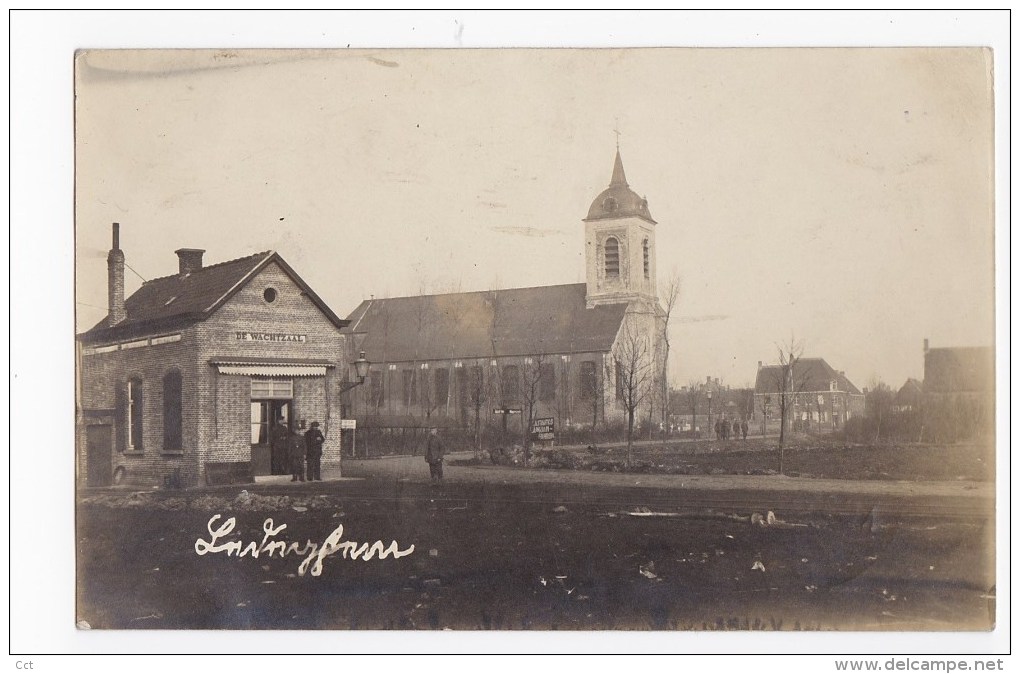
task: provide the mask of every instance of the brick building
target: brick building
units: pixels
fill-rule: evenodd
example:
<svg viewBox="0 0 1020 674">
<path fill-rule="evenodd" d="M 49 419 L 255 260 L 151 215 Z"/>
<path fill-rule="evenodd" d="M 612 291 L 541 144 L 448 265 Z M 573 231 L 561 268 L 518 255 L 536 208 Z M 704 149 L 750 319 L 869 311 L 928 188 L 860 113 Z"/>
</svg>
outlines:
<svg viewBox="0 0 1020 674">
<path fill-rule="evenodd" d="M 78 338 L 78 478 L 90 486 L 116 483 L 193 485 L 203 482 L 249 480 L 255 475 L 288 473 L 285 460 L 271 448 L 270 438 L 278 426 L 297 432 L 316 419 L 327 437 L 322 462 L 324 472 L 338 473 L 340 466 L 340 390 L 348 377 L 346 326 L 279 255 L 271 251 L 203 267 L 203 250 L 178 249 L 179 273 L 145 282 L 132 296 L 124 300 L 124 259 L 116 223 L 109 257 L 109 315 Z"/>
<path fill-rule="evenodd" d="M 780 398 L 787 395 L 788 411 L 787 423 L 792 424 L 795 429 L 803 428 L 838 429 L 850 419 L 865 414 L 865 395 L 846 377 L 844 372 L 835 370 L 823 358 L 800 358 L 792 369 L 777 365 L 764 365 L 759 361 L 754 393 L 754 419 L 760 423 L 775 421 L 777 429 L 780 417 Z M 783 384 L 784 371 L 788 380 Z"/>
<path fill-rule="evenodd" d="M 655 289 L 655 226 L 646 201 L 629 187 L 618 150 L 610 184 L 593 200 L 585 219 L 586 283 L 395 298 L 365 300 L 347 316 L 359 350 L 373 363 L 366 385 L 351 393 L 350 405 L 360 427 L 386 427 L 411 424 L 471 428 L 504 422 L 511 431 L 521 432 L 530 407 L 534 417 L 553 418 L 557 429 L 624 419 L 624 375 L 634 372 L 641 381 L 643 400 L 638 418 L 645 419 L 658 379 L 662 350 L 662 313 Z M 493 409 L 512 410 L 521 414 L 495 416 Z"/>
</svg>

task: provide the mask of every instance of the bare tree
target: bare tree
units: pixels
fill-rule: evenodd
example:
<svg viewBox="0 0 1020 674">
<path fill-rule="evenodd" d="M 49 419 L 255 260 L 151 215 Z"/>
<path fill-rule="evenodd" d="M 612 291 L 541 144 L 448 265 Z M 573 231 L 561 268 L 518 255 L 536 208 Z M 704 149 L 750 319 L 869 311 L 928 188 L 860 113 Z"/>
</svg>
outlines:
<svg viewBox="0 0 1020 674">
<path fill-rule="evenodd" d="M 628 468 L 632 463 L 633 433 L 636 409 L 649 397 L 654 381 L 653 365 L 648 337 L 633 330 L 631 324 L 627 323 L 621 336 L 615 353 L 616 373 L 618 390 L 627 413 L 627 462 Z"/>
<path fill-rule="evenodd" d="M 777 393 L 780 414 L 779 465 L 779 473 L 784 474 L 784 452 L 787 422 L 790 412 L 794 407 L 796 396 L 802 388 L 806 377 L 797 366 L 803 354 L 803 342 L 799 342 L 792 337 L 786 344 L 777 345 L 779 365 L 772 370 L 773 388 Z"/>
<path fill-rule="evenodd" d="M 668 428 L 669 420 L 668 416 L 669 410 L 669 384 L 668 369 L 670 350 L 670 340 L 669 331 L 671 319 L 679 299 L 681 288 L 681 282 L 679 274 L 674 270 L 665 288 L 663 299 L 662 315 L 660 322 L 662 341 L 661 378 L 660 385 L 661 389 L 660 393 L 662 409 L 662 424 Z M 665 443 L 665 434 L 663 439 Z"/>
<path fill-rule="evenodd" d="M 891 413 L 895 398 L 895 394 L 890 387 L 880 380 L 873 379 L 868 387 L 865 400 L 866 408 L 866 415 L 875 421 L 875 442 L 879 442 L 883 422 Z"/>
<path fill-rule="evenodd" d="M 531 448 L 532 443 L 531 432 L 536 417 L 535 413 L 542 391 L 542 380 L 547 359 L 543 354 L 525 358 L 522 373 L 522 395 L 526 410 L 526 421 L 524 433 L 524 460 L 526 465 L 530 462 Z"/>
</svg>

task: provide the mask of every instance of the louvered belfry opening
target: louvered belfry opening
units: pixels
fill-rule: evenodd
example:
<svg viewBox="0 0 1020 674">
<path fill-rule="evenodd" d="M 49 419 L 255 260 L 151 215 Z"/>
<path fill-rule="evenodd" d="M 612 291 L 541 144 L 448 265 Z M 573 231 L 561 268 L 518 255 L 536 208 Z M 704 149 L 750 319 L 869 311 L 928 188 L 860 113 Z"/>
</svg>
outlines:
<svg viewBox="0 0 1020 674">
<path fill-rule="evenodd" d="M 620 271 L 619 244 L 618 240 L 614 237 L 610 237 L 606 240 L 605 247 L 605 270 L 607 278 L 615 278 L 619 277 Z"/>
</svg>

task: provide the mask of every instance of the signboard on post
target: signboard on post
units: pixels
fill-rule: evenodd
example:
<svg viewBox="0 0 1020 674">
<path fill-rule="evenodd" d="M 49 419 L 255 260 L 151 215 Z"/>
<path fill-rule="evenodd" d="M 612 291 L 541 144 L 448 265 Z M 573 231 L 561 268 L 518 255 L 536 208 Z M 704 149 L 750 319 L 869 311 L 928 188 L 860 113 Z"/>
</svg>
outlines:
<svg viewBox="0 0 1020 674">
<path fill-rule="evenodd" d="M 356 429 L 356 419 L 341 419 L 340 424 L 340 430 L 352 430 Z"/>
<path fill-rule="evenodd" d="M 493 408 L 492 412 L 493 414 L 510 415 L 517 415 L 522 414 L 522 408 Z"/>
<path fill-rule="evenodd" d="M 534 440 L 539 441 L 551 441 L 555 440 L 554 423 L 554 418 L 541 418 L 535 419 L 531 430 Z"/>
</svg>

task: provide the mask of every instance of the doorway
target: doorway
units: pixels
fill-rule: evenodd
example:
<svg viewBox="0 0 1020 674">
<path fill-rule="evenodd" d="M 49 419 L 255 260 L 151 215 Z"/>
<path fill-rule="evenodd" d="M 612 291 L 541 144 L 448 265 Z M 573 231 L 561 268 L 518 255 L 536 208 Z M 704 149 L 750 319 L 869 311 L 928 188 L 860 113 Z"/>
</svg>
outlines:
<svg viewBox="0 0 1020 674">
<path fill-rule="evenodd" d="M 86 431 L 87 487 L 102 487 L 109 486 L 112 482 L 112 427 L 108 425 L 88 425 Z"/>
<path fill-rule="evenodd" d="M 283 475 L 291 473 L 288 456 L 288 440 L 293 429 L 292 408 L 292 400 L 251 400 L 251 416 L 252 470 L 254 475 Z"/>
</svg>

